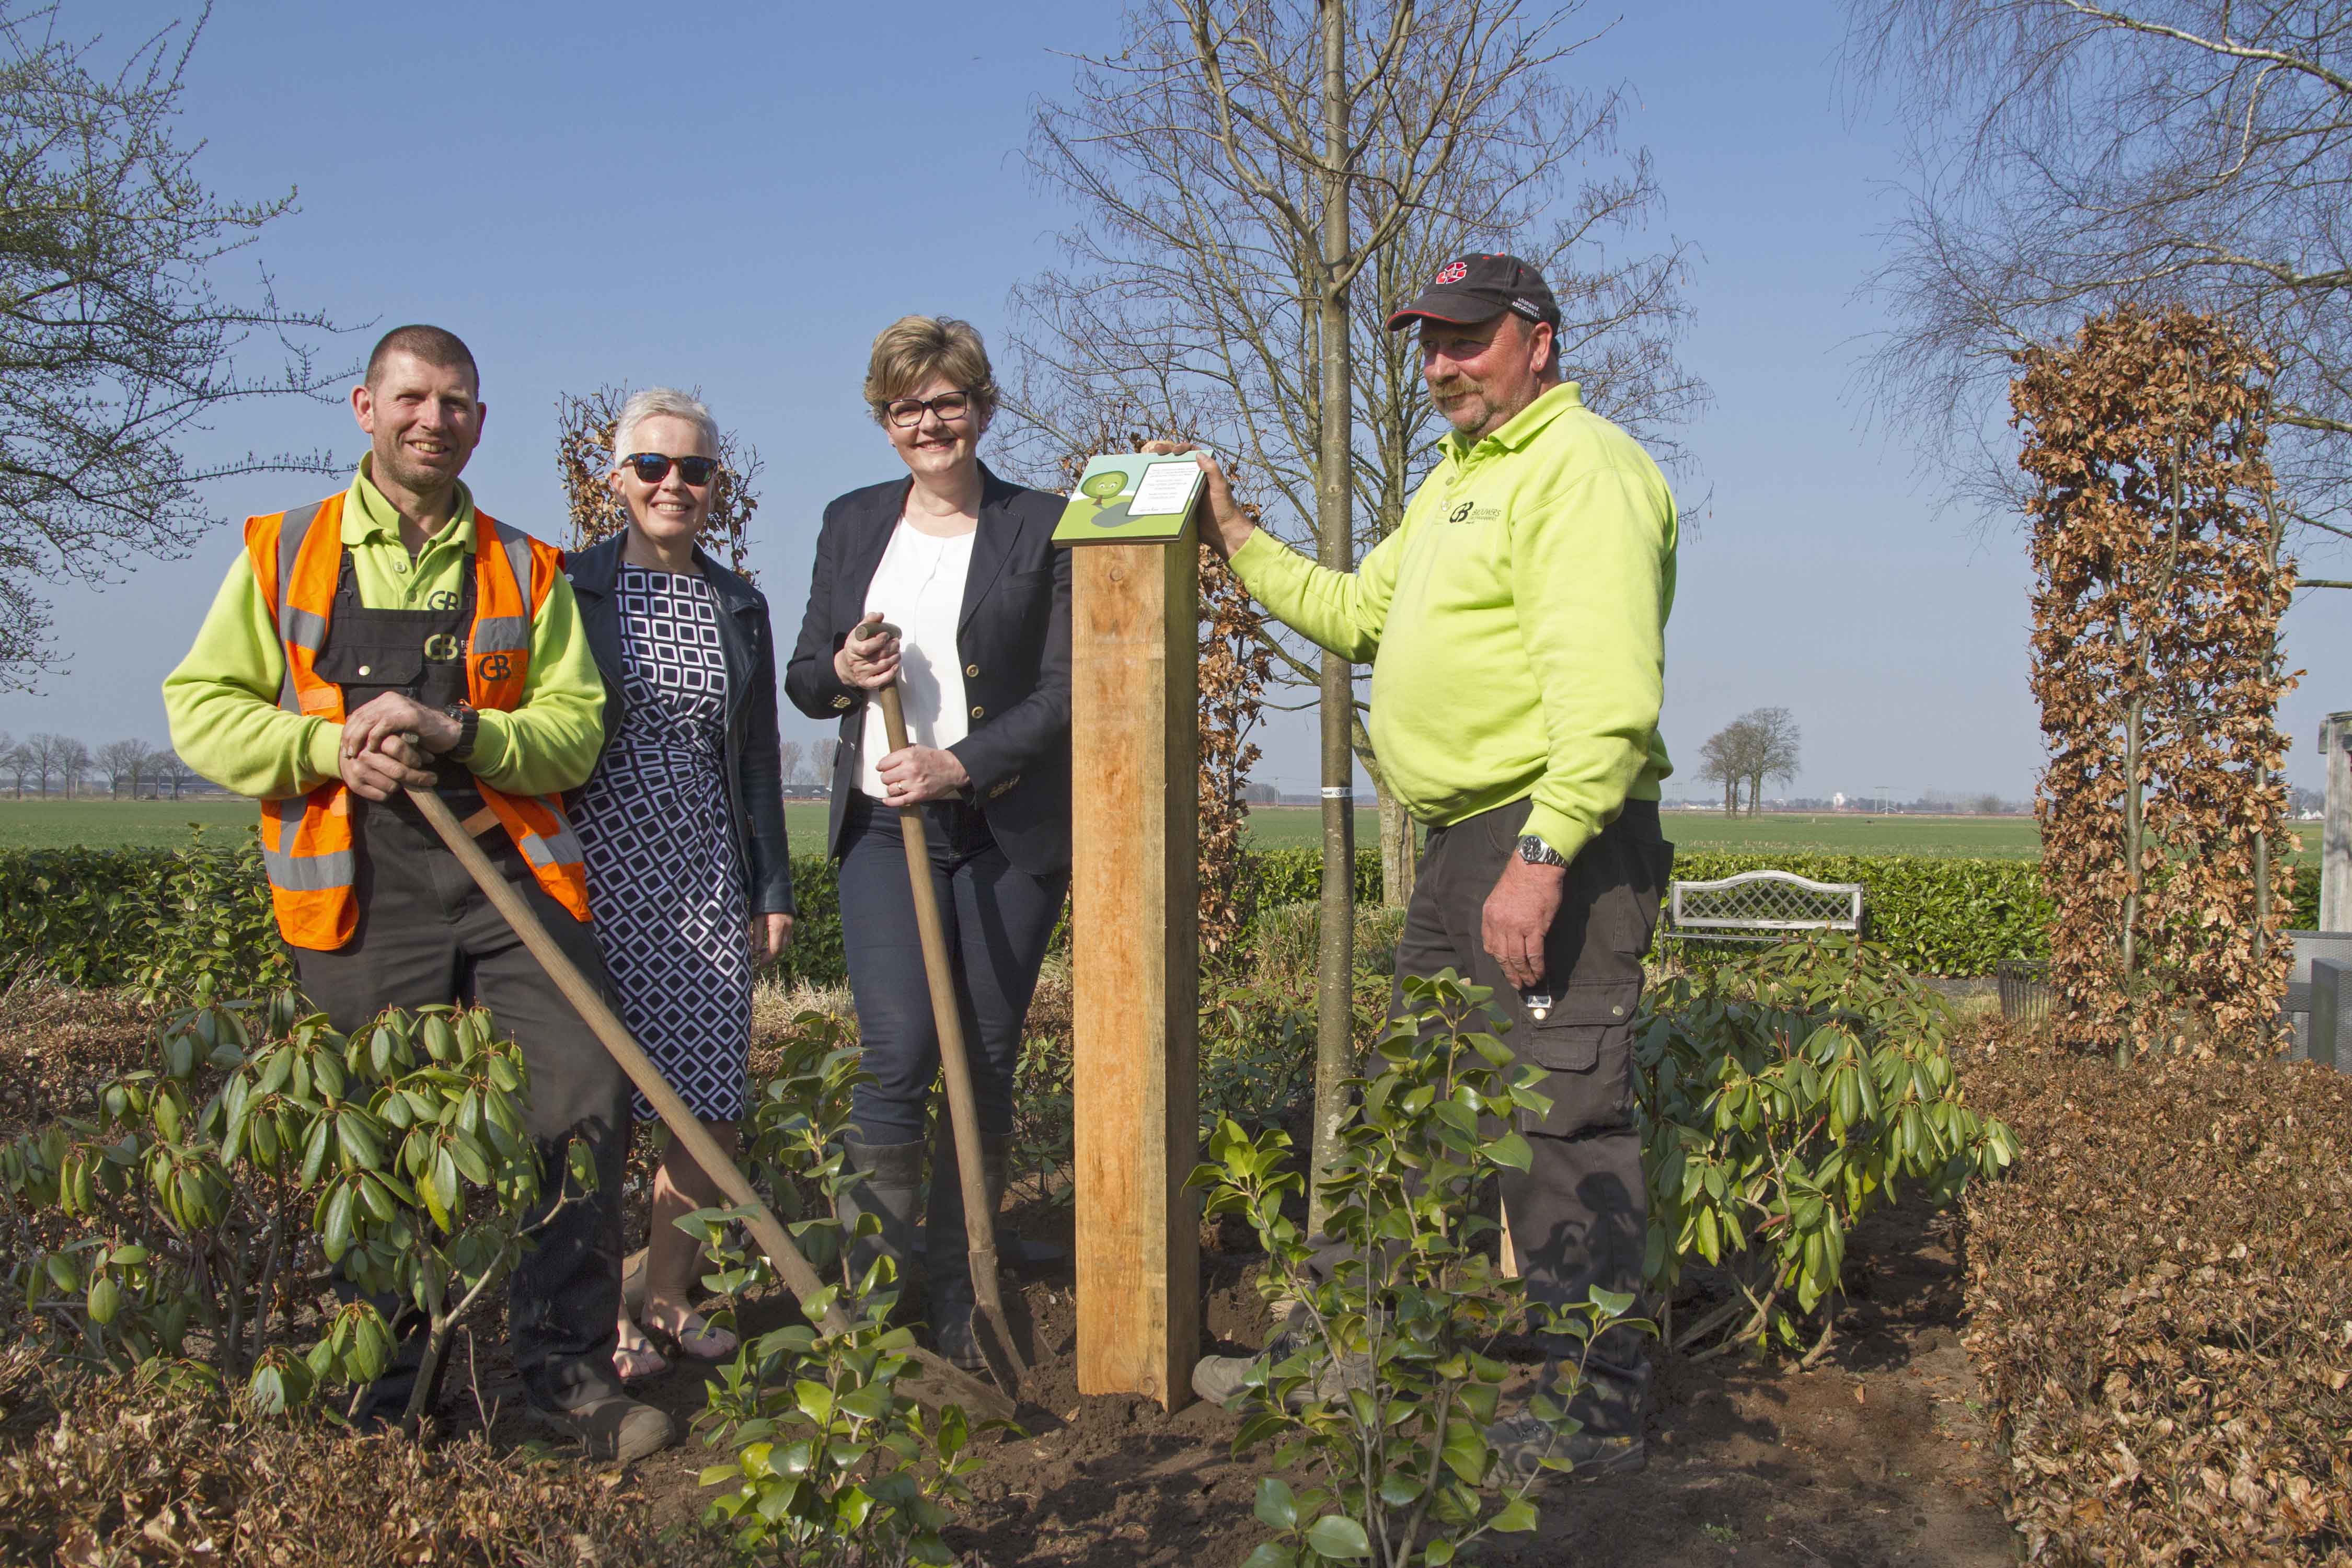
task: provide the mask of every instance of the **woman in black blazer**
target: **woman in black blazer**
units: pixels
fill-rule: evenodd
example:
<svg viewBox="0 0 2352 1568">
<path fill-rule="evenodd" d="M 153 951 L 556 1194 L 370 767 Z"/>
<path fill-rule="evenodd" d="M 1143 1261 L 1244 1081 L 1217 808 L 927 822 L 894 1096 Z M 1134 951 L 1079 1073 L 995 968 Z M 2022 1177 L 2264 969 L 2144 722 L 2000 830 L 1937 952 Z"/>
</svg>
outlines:
<svg viewBox="0 0 2352 1568">
<path fill-rule="evenodd" d="M 632 395 L 616 421 L 612 486 L 629 513 L 625 530 L 566 562 L 587 640 L 605 685 L 605 743 L 593 775 L 572 797 L 598 940 L 624 1019 L 722 1149 L 731 1152 L 745 1108 L 754 965 L 789 941 L 793 904 L 782 796 L 773 639 L 765 596 L 695 545 L 712 505 L 719 435 L 707 407 L 686 393 L 657 387 Z M 688 1305 L 701 1268 L 699 1248 L 673 1222 L 696 1209 L 727 1204 L 714 1179 L 674 1142 L 656 1173 L 641 1299 L 623 1302 L 614 1366 L 625 1381 L 657 1373 L 667 1365 L 637 1323 L 696 1360 L 719 1360 L 736 1350 L 735 1335 L 707 1324 Z"/>
<path fill-rule="evenodd" d="M 921 805 L 972 1068 L 992 1215 L 1003 1197 L 1011 1143 L 1013 1074 L 1029 1001 L 1069 883 L 1069 559 L 1050 544 L 1063 500 L 999 480 L 974 453 L 998 397 L 980 335 L 959 320 L 911 316 L 877 337 L 864 394 L 909 477 L 846 493 L 825 510 L 803 626 L 785 672 L 786 694 L 808 716 L 840 718 L 827 847 L 838 859 L 844 942 L 867 1070 L 877 1079 L 856 1089 L 847 1162 L 866 1175 L 844 1203 L 844 1224 L 871 1212 L 880 1229 L 852 1254 L 859 1272 L 885 1253 L 907 1274 L 922 1194 L 923 1129 L 939 1054 L 897 807 Z M 982 1364 L 970 1327 L 973 1299 L 950 1118 L 941 1113 L 927 1212 L 930 1324 L 940 1352 L 967 1368 Z M 898 682 L 910 731 L 908 747 L 890 752 L 874 692 Z"/>
</svg>

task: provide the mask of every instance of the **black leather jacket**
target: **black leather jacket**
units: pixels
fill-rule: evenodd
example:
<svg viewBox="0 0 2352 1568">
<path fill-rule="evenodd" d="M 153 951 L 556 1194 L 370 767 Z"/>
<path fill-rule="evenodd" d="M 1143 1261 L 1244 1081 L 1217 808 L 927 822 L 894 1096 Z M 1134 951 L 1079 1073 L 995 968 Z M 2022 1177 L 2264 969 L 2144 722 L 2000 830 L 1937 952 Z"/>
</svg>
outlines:
<svg viewBox="0 0 2352 1568">
<path fill-rule="evenodd" d="M 719 601 L 720 638 L 728 674 L 724 780 L 730 814 L 740 847 L 751 913 L 794 913 L 788 840 L 782 809 L 774 645 L 766 598 L 753 585 L 697 549 L 694 561 Z M 627 700 L 616 584 L 626 536 L 624 532 L 567 558 L 566 569 L 606 692 L 604 725 L 607 742 L 621 731 Z"/>
<path fill-rule="evenodd" d="M 1071 866 L 1071 703 L 1070 552 L 1050 542 L 1066 504 L 1063 498 L 1010 484 L 982 467 L 982 498 L 959 623 L 958 647 L 971 713 L 968 736 L 950 748 L 971 777 L 964 800 L 979 810 L 1013 866 L 1035 875 L 1062 874 Z M 905 509 L 912 480 L 903 478 L 849 492 L 827 505 L 821 528 L 803 624 L 784 671 L 785 694 L 806 716 L 840 720 L 826 849 L 835 858 L 846 852 L 847 803 L 857 791 L 857 759 L 867 694 L 839 680 L 833 658 L 862 615 L 871 582 Z"/>
</svg>

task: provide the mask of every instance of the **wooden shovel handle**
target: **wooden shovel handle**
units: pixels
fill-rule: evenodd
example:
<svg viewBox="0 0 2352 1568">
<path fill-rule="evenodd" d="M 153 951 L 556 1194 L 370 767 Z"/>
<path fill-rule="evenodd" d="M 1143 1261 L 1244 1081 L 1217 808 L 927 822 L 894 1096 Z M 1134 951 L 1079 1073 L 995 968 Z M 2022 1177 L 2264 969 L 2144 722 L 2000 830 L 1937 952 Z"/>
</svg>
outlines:
<svg viewBox="0 0 2352 1568">
<path fill-rule="evenodd" d="M 931 874 L 925 819 L 919 804 L 898 806 L 918 925 L 934 1015 L 956 1148 L 975 1294 L 982 1303 L 1002 1314 L 996 1285 L 993 1216 L 988 1205 L 974 1092 L 943 924 Z M 908 745 L 900 691 L 895 682 L 877 690 L 890 751 L 900 751 Z"/>
<path fill-rule="evenodd" d="M 559 947 L 526 900 L 493 864 L 435 792 L 410 787 L 405 793 L 669 1129 L 733 1204 L 749 1211 L 745 1224 L 783 1282 L 805 1307 L 825 1286 L 746 1178 L 666 1080 L 603 997 Z M 990 1418 L 1011 1419 L 1012 1400 L 930 1352 L 909 1351 L 922 1371 L 908 1386 L 909 1394 L 933 1411 L 950 1402 Z M 829 1305 L 819 1320 L 828 1334 L 846 1331 L 851 1325 L 837 1306 Z"/>
</svg>

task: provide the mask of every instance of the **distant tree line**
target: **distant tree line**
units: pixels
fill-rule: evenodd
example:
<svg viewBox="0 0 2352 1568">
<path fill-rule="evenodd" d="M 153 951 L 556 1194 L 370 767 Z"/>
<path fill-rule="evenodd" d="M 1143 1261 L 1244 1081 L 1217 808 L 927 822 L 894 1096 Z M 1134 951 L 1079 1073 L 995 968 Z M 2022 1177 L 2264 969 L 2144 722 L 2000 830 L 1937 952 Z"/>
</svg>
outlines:
<svg viewBox="0 0 2352 1568">
<path fill-rule="evenodd" d="M 790 740 L 782 741 L 779 750 L 782 780 L 787 784 L 824 784 L 830 782 L 839 746 L 837 739 L 828 737 L 804 743 Z"/>
<path fill-rule="evenodd" d="M 7 781 L 15 799 L 24 798 L 29 787 L 37 798 L 58 794 L 68 799 L 96 795 L 101 788 L 110 798 L 166 797 L 174 800 L 205 782 L 168 747 L 159 747 L 139 739 L 121 739 L 93 748 L 75 737 L 48 732 L 29 733 L 22 742 L 0 731 L 0 780 Z"/>
</svg>

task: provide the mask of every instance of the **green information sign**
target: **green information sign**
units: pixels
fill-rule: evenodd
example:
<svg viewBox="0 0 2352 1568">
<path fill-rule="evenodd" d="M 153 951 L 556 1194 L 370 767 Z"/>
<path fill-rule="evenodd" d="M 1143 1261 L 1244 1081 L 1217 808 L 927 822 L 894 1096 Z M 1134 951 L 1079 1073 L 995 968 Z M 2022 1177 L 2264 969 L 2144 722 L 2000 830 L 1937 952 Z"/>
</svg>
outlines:
<svg viewBox="0 0 2352 1568">
<path fill-rule="evenodd" d="M 1121 542 L 1170 542 L 1181 537 L 1185 524 L 1201 494 L 1205 477 L 1192 455 L 1117 454 L 1091 458 L 1054 534 L 1054 542 L 1063 545 Z"/>
</svg>

